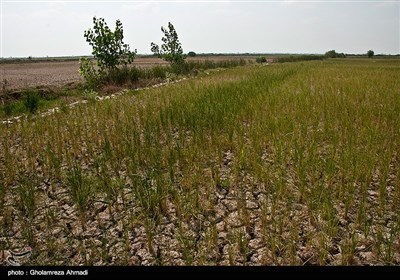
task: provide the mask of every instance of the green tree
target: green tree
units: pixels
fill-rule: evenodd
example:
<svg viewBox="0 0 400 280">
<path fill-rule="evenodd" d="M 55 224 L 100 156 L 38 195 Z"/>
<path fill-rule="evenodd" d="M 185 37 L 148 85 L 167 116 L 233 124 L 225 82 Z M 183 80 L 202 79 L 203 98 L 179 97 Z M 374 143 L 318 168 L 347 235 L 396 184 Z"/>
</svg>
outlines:
<svg viewBox="0 0 400 280">
<path fill-rule="evenodd" d="M 168 29 L 161 27 L 161 31 L 165 34 L 162 38 L 162 43 L 161 47 L 156 44 L 152 42 L 151 45 L 151 51 L 156 55 L 161 58 L 174 64 L 182 64 L 186 58 L 184 54 L 183 55 L 183 51 L 180 41 L 179 43 L 178 35 L 173 25 L 169 21 L 168 25 Z"/>
<path fill-rule="evenodd" d="M 325 53 L 325 55 L 326 57 L 331 58 L 336 58 L 337 56 L 337 54 L 335 50 L 331 50 Z"/>
<path fill-rule="evenodd" d="M 123 27 L 120 20 L 116 20 L 116 26 L 114 31 L 111 30 L 103 18 L 99 18 L 93 17 L 94 28 L 84 31 L 84 36 L 86 40 L 92 47 L 92 55 L 96 58 L 98 66 L 101 72 L 107 70 L 109 71 L 116 68 L 120 65 L 126 65 L 132 62 L 136 54 L 136 50 L 131 51 L 129 45 L 124 43 Z"/>
<path fill-rule="evenodd" d="M 256 58 L 256 62 L 259 63 L 266 63 L 267 61 L 266 57 L 264 56 L 260 56 Z"/>
<path fill-rule="evenodd" d="M 374 56 L 374 51 L 372 50 L 368 50 L 367 55 L 370 59 L 371 58 Z"/>
<path fill-rule="evenodd" d="M 188 54 L 189 57 L 195 57 L 196 55 L 196 53 L 192 51 L 189 51 Z"/>
</svg>

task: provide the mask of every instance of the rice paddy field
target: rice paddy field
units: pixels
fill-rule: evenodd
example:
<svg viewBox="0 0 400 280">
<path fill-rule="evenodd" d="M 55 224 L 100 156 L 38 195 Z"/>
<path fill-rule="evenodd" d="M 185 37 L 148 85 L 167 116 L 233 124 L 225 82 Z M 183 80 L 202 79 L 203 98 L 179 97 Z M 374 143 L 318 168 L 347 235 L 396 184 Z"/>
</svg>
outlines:
<svg viewBox="0 0 400 280">
<path fill-rule="evenodd" d="M 162 87 L 139 91 L 130 91 L 117 98 L 83 104 L 44 117 L 32 116 L 17 122 L 0 124 L 0 250 L 16 250 L 30 245 L 33 254 L 25 260 L 25 265 L 319 265 L 400 264 L 400 61 L 387 59 L 328 60 L 264 65 L 249 65 L 214 72 Z"/>
</svg>

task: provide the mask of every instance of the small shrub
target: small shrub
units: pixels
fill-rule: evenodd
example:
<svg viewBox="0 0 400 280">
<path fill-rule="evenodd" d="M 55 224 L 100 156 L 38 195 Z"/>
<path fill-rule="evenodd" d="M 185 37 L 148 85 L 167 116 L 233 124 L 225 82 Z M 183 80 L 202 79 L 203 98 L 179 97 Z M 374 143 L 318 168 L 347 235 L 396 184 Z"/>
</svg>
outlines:
<svg viewBox="0 0 400 280">
<path fill-rule="evenodd" d="M 188 74 L 190 72 L 190 68 L 188 63 L 184 62 L 180 63 L 172 63 L 170 66 L 171 72 L 177 75 L 184 74 Z"/>
<path fill-rule="evenodd" d="M 90 60 L 86 58 L 81 58 L 79 62 L 79 71 L 80 75 L 84 78 L 87 87 L 91 89 L 95 89 L 98 86 L 99 82 L 101 76 L 100 75 L 95 69 Z"/>
<path fill-rule="evenodd" d="M 28 91 L 25 98 L 24 103 L 25 108 L 31 113 L 33 114 L 37 111 L 39 104 L 40 99 L 39 95 L 37 91 Z"/>
<path fill-rule="evenodd" d="M 117 84 L 118 85 L 122 85 L 126 83 L 130 80 L 130 70 L 126 67 L 124 67 L 120 69 L 118 68 L 110 70 L 106 76 L 104 78 L 104 82 L 109 83 Z"/>
<path fill-rule="evenodd" d="M 92 53 L 97 63 L 97 69 L 95 69 L 92 63 L 89 59 L 80 59 L 80 73 L 86 81 L 86 86 L 91 89 L 96 89 L 101 82 L 113 82 L 119 84 L 123 84 L 129 80 L 131 74 L 126 65 L 132 63 L 136 54 L 136 50 L 131 51 L 129 45 L 124 43 L 123 27 L 121 21 L 117 20 L 115 24 L 115 31 L 111 30 L 103 18 L 98 19 L 94 16 L 93 20 L 94 28 L 84 31 L 84 36 L 86 40 L 92 47 Z M 119 69 L 118 67 L 122 65 L 126 67 Z"/>
<path fill-rule="evenodd" d="M 204 63 L 204 69 L 203 67 L 204 71 L 206 69 L 212 69 L 216 68 L 216 63 L 213 61 L 209 60 L 205 60 Z"/>
<path fill-rule="evenodd" d="M 154 66 L 152 69 L 152 73 L 155 78 L 159 78 L 164 79 L 166 78 L 167 68 L 162 66 Z"/>
<path fill-rule="evenodd" d="M 184 56 L 183 51 L 180 41 L 179 43 L 178 35 L 173 25 L 169 21 L 168 25 L 168 29 L 161 27 L 161 31 L 164 33 L 164 37 L 162 37 L 163 44 L 160 46 L 152 42 L 151 45 L 151 51 L 156 55 L 161 58 L 162 58 L 166 61 L 171 62 L 171 64 L 182 64 L 185 59 L 185 54 Z"/>
<path fill-rule="evenodd" d="M 117 20 L 115 24 L 115 31 L 111 30 L 103 18 L 98 19 L 94 16 L 93 21 L 94 28 L 84 31 L 84 36 L 86 40 L 92 47 L 92 54 L 96 59 L 100 72 L 117 68 L 120 65 L 126 65 L 130 63 L 134 60 L 137 50 L 131 51 L 129 45 L 124 43 L 123 27 L 121 21 Z"/>
<path fill-rule="evenodd" d="M 267 61 L 266 57 L 264 56 L 260 56 L 256 58 L 256 62 L 259 63 L 266 63 Z"/>
<path fill-rule="evenodd" d="M 129 73 L 129 77 L 130 81 L 134 82 L 138 81 L 141 75 L 141 70 L 136 67 L 131 67 Z"/>
<path fill-rule="evenodd" d="M 15 109 L 15 103 L 13 103 L 9 102 L 4 105 L 3 109 L 5 116 L 11 116 L 13 113 Z"/>
</svg>

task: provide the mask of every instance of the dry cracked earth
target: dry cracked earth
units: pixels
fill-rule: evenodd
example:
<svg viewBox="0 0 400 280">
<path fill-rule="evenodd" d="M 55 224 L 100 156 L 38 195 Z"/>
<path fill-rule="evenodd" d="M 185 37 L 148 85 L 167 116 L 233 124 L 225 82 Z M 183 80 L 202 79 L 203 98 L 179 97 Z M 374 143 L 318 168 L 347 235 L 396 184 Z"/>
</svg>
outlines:
<svg viewBox="0 0 400 280">
<path fill-rule="evenodd" d="M 400 237 L 392 234 L 399 215 L 398 207 L 399 199 L 395 194 L 398 181 L 396 174 L 400 161 L 400 154 L 393 155 L 390 174 L 386 182 L 387 212 L 379 213 L 380 174 L 377 170 L 367 190 L 366 202 L 361 200 L 362 195 L 357 193 L 351 206 L 346 212 L 344 202 L 333 201 L 334 216 L 330 216 L 322 211 L 313 209 L 311 204 L 298 202 L 298 190 L 295 173 L 290 163 L 282 180 L 288 191 L 280 198 L 270 190 L 276 187 L 258 181 L 244 170 L 234 175 L 233 163 L 238 156 L 233 152 L 227 149 L 223 154 L 221 163 L 215 160 L 218 172 L 206 166 L 197 171 L 205 182 L 214 180 L 215 184 L 203 184 L 195 209 L 185 203 L 183 194 L 180 202 L 171 195 L 166 197 L 162 213 L 151 215 L 143 210 L 132 188 L 132 183 L 125 168 L 119 169 L 119 179 L 124 182 L 124 186 L 112 204 L 103 195 L 96 195 L 83 216 L 71 199 L 70 191 L 63 181 L 47 175 L 41 169 L 40 160 L 36 164 L 39 186 L 36 191 L 34 215 L 30 216 L 20 214 L 27 210 L 21 205 L 16 183 L 5 195 L 3 208 L 0 214 L 0 255 L 2 264 L 7 265 L 6 254 L 11 250 L 17 251 L 27 246 L 32 247 L 32 256 L 20 259 L 22 265 L 262 265 L 361 265 L 400 264 Z M 369 205 L 367 213 L 368 231 L 357 226 L 357 217 L 361 203 Z M 266 165 L 274 166 L 274 151 L 269 147 L 261 157 Z M 181 177 L 175 184 L 177 192 L 185 187 L 185 177 Z M 83 167 L 84 172 L 93 173 L 93 166 L 89 164 Z M 65 162 L 61 169 L 66 173 L 67 167 Z M 185 196 L 193 195 L 190 191 L 185 190 Z M 4 161 L 4 156 L 0 152 L 0 161 Z M 18 149 L 18 140 L 13 148 Z M 361 188 L 356 188 L 356 192 L 361 192 Z"/>
<path fill-rule="evenodd" d="M 120 171 L 121 178 L 126 178 L 126 186 L 113 204 L 107 203 L 103 197 L 96 197 L 83 219 L 74 205 L 68 191 L 64 185 L 53 180 L 43 178 L 36 196 L 37 206 L 33 217 L 29 219 L 19 215 L 18 199 L 13 190 L 6 195 L 4 212 L 0 217 L 2 232 L 0 239 L 3 250 L 12 249 L 17 250 L 26 246 L 32 246 L 32 256 L 24 260 L 22 264 L 47 265 L 228 265 L 297 265 L 386 264 L 378 258 L 374 239 L 370 236 L 366 236 L 355 226 L 357 203 L 344 215 L 344 204 L 334 205 L 337 212 L 337 232 L 333 238 L 320 233 L 322 228 L 329 222 L 313 212 L 306 204 L 294 203 L 288 208 L 285 200 L 273 200 L 267 186 L 256 182 L 244 172 L 240 173 L 241 182 L 235 183 L 248 188 L 237 188 L 221 183 L 199 200 L 204 211 L 193 211 L 178 205 L 170 198 L 166 199 L 165 212 L 157 218 L 145 216 L 129 186 L 130 182 L 124 171 Z M 219 182 L 227 182 L 232 176 L 231 164 L 235 154 L 227 150 L 219 167 Z M 397 212 L 388 212 L 381 221 L 375 221 L 369 232 L 374 233 L 379 226 L 387 237 Z M 374 178 L 370 185 L 368 201 L 372 206 L 378 204 L 378 179 Z M 399 236 L 393 243 L 393 263 L 400 263 Z M 394 192 L 393 176 L 388 179 L 388 192 Z M 212 178 L 212 171 L 208 168 L 204 168 L 203 172 L 204 178 Z M 285 180 L 287 185 L 294 184 L 289 175 Z M 267 152 L 264 158 L 267 163 L 272 161 Z M 372 219 L 378 213 L 369 213 Z M 395 157 L 392 166 L 396 163 Z M 353 233 L 351 238 L 349 232 Z"/>
</svg>

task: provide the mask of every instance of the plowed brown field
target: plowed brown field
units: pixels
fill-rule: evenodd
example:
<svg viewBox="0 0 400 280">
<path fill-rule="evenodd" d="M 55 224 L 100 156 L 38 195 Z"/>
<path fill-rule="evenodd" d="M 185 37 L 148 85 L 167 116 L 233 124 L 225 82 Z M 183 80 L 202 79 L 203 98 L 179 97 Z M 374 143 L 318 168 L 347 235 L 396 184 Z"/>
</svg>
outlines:
<svg viewBox="0 0 400 280">
<path fill-rule="evenodd" d="M 42 62 L 10 63 L 0 64 L 0 89 L 2 89 L 6 80 L 6 89 L 11 90 L 19 89 L 28 87 L 43 86 L 59 86 L 78 81 L 81 79 L 78 71 L 79 69 L 79 61 L 40 61 Z M 133 64 L 139 67 L 150 67 L 154 65 L 167 64 L 163 59 L 149 57 L 151 58 L 136 58 Z M 188 60 L 207 60 L 205 59 L 216 61 L 236 59 L 250 59 L 254 61 L 255 57 L 249 56 L 225 56 L 201 57 L 188 58 Z"/>
</svg>

